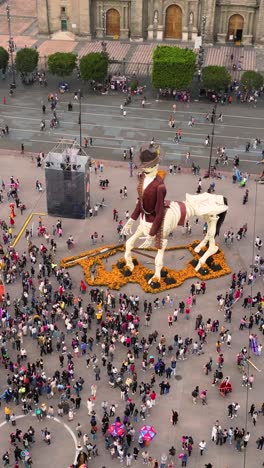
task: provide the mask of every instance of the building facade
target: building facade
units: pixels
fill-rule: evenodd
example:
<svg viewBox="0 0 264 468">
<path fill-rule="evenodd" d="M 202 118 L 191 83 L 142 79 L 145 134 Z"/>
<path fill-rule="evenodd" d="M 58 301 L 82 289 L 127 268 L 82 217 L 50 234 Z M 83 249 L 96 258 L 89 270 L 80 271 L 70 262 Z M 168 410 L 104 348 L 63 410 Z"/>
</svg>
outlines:
<svg viewBox="0 0 264 468">
<path fill-rule="evenodd" d="M 37 0 L 39 30 L 39 34 L 51 34 L 60 31 L 69 31 L 80 37 L 91 38 L 107 38 L 139 40 L 171 40 L 194 41 L 197 36 L 203 34 L 205 42 L 212 43 L 234 42 L 246 45 L 255 44 L 264 46 L 264 0 Z"/>
</svg>

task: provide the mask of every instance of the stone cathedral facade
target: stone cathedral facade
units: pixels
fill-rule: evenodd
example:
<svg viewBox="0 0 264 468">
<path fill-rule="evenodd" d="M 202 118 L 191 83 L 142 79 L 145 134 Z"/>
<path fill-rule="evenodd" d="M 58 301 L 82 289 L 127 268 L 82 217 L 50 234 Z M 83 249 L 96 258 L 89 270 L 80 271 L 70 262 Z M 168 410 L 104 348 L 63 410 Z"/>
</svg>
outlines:
<svg viewBox="0 0 264 468">
<path fill-rule="evenodd" d="M 37 0 L 39 30 L 39 34 L 51 34 L 60 31 L 70 31 L 78 37 L 103 39 L 159 40 L 194 41 L 196 37 L 202 34 L 206 43 L 219 43 L 232 42 L 245 45 L 255 44 L 264 46 L 264 0 Z"/>
</svg>

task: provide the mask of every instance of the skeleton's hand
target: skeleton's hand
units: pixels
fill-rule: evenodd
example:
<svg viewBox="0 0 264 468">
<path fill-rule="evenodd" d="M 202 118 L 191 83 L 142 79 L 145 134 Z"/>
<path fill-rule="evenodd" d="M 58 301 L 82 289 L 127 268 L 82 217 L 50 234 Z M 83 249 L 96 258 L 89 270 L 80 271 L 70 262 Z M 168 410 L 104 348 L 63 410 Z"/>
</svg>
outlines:
<svg viewBox="0 0 264 468">
<path fill-rule="evenodd" d="M 143 242 L 144 243 L 140 245 L 139 248 L 147 248 L 151 246 L 153 241 L 154 241 L 155 237 L 156 236 L 151 236 L 149 235 L 145 238 L 147 239 Z"/>
<path fill-rule="evenodd" d="M 132 234 L 132 229 L 134 222 L 135 221 L 131 218 L 129 218 L 129 219 L 124 226 L 121 232 L 121 234 L 126 236 L 130 234 Z"/>
</svg>

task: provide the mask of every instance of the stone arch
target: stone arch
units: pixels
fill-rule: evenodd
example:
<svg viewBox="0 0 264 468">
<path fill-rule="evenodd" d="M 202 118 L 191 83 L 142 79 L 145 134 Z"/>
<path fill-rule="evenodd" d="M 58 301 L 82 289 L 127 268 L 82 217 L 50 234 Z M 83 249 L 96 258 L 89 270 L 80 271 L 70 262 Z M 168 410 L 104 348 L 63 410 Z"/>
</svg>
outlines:
<svg viewBox="0 0 264 468">
<path fill-rule="evenodd" d="M 229 17 L 228 26 L 228 31 L 227 40 L 229 40 L 233 38 L 234 41 L 241 41 L 242 39 L 244 24 L 244 17 L 240 14 L 234 14 Z"/>
<path fill-rule="evenodd" d="M 182 39 L 182 11 L 181 7 L 175 4 L 172 4 L 167 7 L 165 17 L 165 35 L 164 33 L 165 38 Z"/>
<path fill-rule="evenodd" d="M 109 36 L 120 36 L 120 14 L 118 10 L 114 8 L 111 8 L 107 10 L 106 15 L 106 35 Z"/>
</svg>

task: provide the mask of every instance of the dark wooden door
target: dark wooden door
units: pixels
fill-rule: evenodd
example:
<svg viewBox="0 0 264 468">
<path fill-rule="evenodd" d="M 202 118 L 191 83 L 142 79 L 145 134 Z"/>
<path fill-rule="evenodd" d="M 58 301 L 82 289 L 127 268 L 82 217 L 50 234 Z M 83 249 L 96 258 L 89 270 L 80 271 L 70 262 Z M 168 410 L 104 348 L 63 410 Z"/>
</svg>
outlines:
<svg viewBox="0 0 264 468">
<path fill-rule="evenodd" d="M 244 20 L 242 16 L 238 14 L 237 14 L 230 16 L 228 27 L 228 41 L 231 35 L 234 39 L 241 40 L 243 31 Z"/>
<path fill-rule="evenodd" d="M 106 35 L 111 36 L 120 36 L 120 16 L 119 12 L 115 9 L 110 9 L 107 11 L 106 18 Z"/>
<path fill-rule="evenodd" d="M 172 5 L 167 8 L 166 12 L 165 27 L 165 38 L 169 38 L 180 39 L 182 38 L 182 12 L 181 8 L 177 5 Z"/>
</svg>

